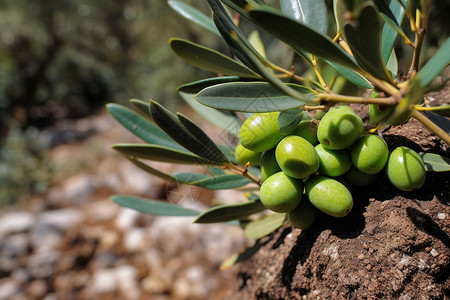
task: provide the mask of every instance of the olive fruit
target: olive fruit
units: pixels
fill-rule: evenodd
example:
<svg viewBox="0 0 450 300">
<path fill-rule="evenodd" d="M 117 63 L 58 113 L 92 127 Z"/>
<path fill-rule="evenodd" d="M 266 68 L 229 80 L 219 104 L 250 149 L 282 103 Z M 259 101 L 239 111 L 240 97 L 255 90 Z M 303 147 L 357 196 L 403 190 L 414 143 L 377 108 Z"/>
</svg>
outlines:
<svg viewBox="0 0 450 300">
<path fill-rule="evenodd" d="M 423 186 L 426 176 L 426 172 L 423 161 L 417 152 L 407 147 L 397 147 L 390 155 L 386 167 L 386 174 L 392 184 L 402 191 L 411 191 L 416 190 Z"/>
<path fill-rule="evenodd" d="M 280 133 L 278 119 L 279 112 L 270 112 L 268 113 L 255 113 L 243 122 L 239 132 L 239 138 L 241 145 L 250 150 L 257 152 L 263 152 L 275 147 L 280 140 L 285 136 Z"/>
<path fill-rule="evenodd" d="M 318 213 L 318 209 L 313 205 L 311 203 L 307 197 L 304 197 L 296 208 L 288 213 L 288 219 L 292 226 L 304 230 L 308 228 L 313 224 L 317 217 Z"/>
<path fill-rule="evenodd" d="M 361 171 L 367 174 L 374 174 L 378 173 L 383 170 L 388 158 L 389 154 L 388 147 L 386 143 L 383 139 L 376 135 L 371 134 L 367 134 L 359 138 L 352 147 L 351 152 L 351 158 L 354 165 Z"/>
<path fill-rule="evenodd" d="M 237 162 L 241 165 L 245 166 L 248 162 L 251 166 L 255 167 L 260 165 L 260 161 L 262 153 L 249 150 L 241 145 L 242 144 L 238 144 L 236 147 L 235 152 L 235 158 Z"/>
<path fill-rule="evenodd" d="M 363 131 L 363 123 L 361 118 L 348 109 L 335 109 L 329 111 L 321 120 L 318 126 L 318 136 L 319 142 L 326 148 L 336 150 L 348 148 L 359 138 Z"/>
<path fill-rule="evenodd" d="M 286 173 L 287 175 L 297 179 L 303 179 L 316 172 L 319 167 L 319 158 L 314 146 L 305 139 L 301 137 L 292 135 L 287 137 L 286 137 L 280 141 L 276 148 L 276 159 L 278 164 L 282 171 Z"/>
<path fill-rule="evenodd" d="M 319 142 L 317 138 L 317 128 L 318 126 L 316 122 L 309 120 L 305 121 L 301 121 L 294 129 L 290 134 L 292 135 L 296 135 L 304 138 L 305 139 L 313 145 L 317 145 Z"/>
<path fill-rule="evenodd" d="M 347 150 L 334 150 L 325 148 L 322 144 L 317 144 L 315 148 L 319 158 L 320 165 L 318 170 L 320 174 L 332 177 L 336 177 L 342 175 L 348 171 L 352 167 L 352 162 L 350 156 L 350 152 Z"/>
<path fill-rule="evenodd" d="M 352 166 L 350 170 L 343 175 L 344 178 L 352 185 L 360 187 L 366 186 L 374 182 L 378 175 L 379 174 L 367 174 L 362 172 L 354 166 Z"/>
<path fill-rule="evenodd" d="M 315 207 L 325 213 L 337 217 L 344 217 L 349 213 L 353 206 L 353 199 L 349 190 L 341 183 L 336 180 L 323 176 L 315 176 L 308 179 L 305 184 L 306 188 L 306 194 L 307 196 Z"/>
<path fill-rule="evenodd" d="M 292 178 L 288 176 L 283 172 L 279 172 L 274 174 L 265 180 L 260 189 L 260 200 L 265 207 L 275 212 L 284 213 L 291 211 L 299 204 L 302 198 L 304 187 L 303 181 Z"/>
<path fill-rule="evenodd" d="M 262 153 L 261 158 L 260 168 L 261 172 L 261 182 L 263 182 L 269 177 L 272 175 L 281 171 L 281 169 L 278 165 L 275 155 L 275 148 L 273 148 Z"/>
</svg>

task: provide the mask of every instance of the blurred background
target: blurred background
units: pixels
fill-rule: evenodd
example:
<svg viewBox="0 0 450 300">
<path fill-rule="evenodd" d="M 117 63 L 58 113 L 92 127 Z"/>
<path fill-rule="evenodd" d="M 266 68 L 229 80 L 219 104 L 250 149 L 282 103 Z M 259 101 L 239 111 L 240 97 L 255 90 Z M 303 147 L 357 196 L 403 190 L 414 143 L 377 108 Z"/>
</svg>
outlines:
<svg viewBox="0 0 450 300">
<path fill-rule="evenodd" d="M 239 228 L 192 225 L 193 218 L 170 218 L 146 216 L 114 204 L 108 197 L 118 193 L 186 203 L 204 210 L 213 197 L 226 199 L 231 197 L 164 182 L 139 170 L 109 147 L 120 142 L 140 142 L 124 129 L 106 112 L 105 104 L 111 102 L 127 105 L 128 99 L 157 100 L 170 109 L 192 114 L 183 104 L 176 92 L 176 86 L 211 75 L 185 64 L 172 53 L 168 43 L 169 37 L 182 37 L 213 48 L 221 47 L 218 38 L 179 16 L 164 1 L 18 0 L 0 0 L 0 299 L 198 299 L 223 298 L 235 283 L 236 270 L 220 271 L 219 265 L 233 254 L 244 249 L 246 244 Z M 206 2 L 186 1 L 208 14 Z M 175 167 L 161 164 L 170 173 Z"/>
<path fill-rule="evenodd" d="M 236 286 L 236 269 L 220 272 L 219 267 L 223 261 L 250 243 L 243 238 L 240 228 L 192 225 L 192 219 L 154 218 L 117 206 L 108 199 L 113 194 L 128 194 L 177 202 L 187 201 L 204 208 L 213 199 L 221 202 L 238 201 L 243 195 L 227 191 L 213 192 L 165 183 L 140 171 L 110 148 L 116 142 L 138 142 L 106 113 L 105 104 L 111 102 L 127 105 L 128 99 L 157 100 L 172 110 L 181 111 L 201 122 L 182 102 L 176 92 L 176 86 L 212 75 L 183 63 L 172 52 L 168 44 L 169 37 L 180 37 L 228 53 L 225 46 L 217 37 L 177 15 L 164 1 L 136 0 L 121 1 L 87 0 L 0 0 L 0 299 L 200 299 L 223 298 Z M 444 0 L 435 0 L 424 58 L 430 57 L 450 32 L 449 3 Z M 270 59 L 288 68 L 293 61 L 283 44 L 276 43 L 262 33 Z M 206 1 L 185 0 L 191 4 L 209 15 Z M 400 63 L 411 53 L 399 43 Z M 200 123 L 212 136 L 221 134 L 205 123 Z M 248 33 L 253 29 L 242 20 L 243 30 Z M 170 173 L 177 167 L 160 164 Z M 332 17 L 330 12 L 330 33 L 334 33 Z M 346 90 L 355 88 L 347 83 Z M 332 1 L 327 1 L 328 7 L 332 8 Z"/>
</svg>

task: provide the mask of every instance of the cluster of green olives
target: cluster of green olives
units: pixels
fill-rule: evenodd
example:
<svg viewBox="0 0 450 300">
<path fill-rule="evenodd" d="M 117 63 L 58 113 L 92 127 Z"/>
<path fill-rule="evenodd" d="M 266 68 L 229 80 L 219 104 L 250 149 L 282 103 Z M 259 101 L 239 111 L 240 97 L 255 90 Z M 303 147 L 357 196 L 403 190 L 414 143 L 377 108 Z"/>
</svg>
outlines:
<svg viewBox="0 0 450 300">
<path fill-rule="evenodd" d="M 292 225 L 301 229 L 305 229 L 312 225 L 319 211 L 335 217 L 345 217 L 353 207 L 353 200 L 350 190 L 351 186 L 364 186 L 372 183 L 380 172 L 385 170 L 388 178 L 399 190 L 410 191 L 420 188 L 425 182 L 425 168 L 420 156 L 411 149 L 404 147 L 397 148 L 390 155 L 386 142 L 377 135 L 363 133 L 363 121 L 349 106 L 339 106 L 330 110 L 319 120 L 303 120 L 288 134 L 281 134 L 278 121 L 279 112 L 255 113 L 244 122 L 239 133 L 240 142 L 235 151 L 236 161 L 242 165 L 259 166 L 261 171 L 260 199 L 265 207 L 275 212 L 288 214 L 288 218 Z"/>
</svg>

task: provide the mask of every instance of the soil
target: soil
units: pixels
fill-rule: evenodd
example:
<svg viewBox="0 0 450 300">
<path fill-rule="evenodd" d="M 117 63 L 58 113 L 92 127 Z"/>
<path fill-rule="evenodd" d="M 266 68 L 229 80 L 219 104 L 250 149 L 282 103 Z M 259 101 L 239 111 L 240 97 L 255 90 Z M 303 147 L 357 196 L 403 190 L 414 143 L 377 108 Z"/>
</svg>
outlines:
<svg viewBox="0 0 450 300">
<path fill-rule="evenodd" d="M 303 232 L 286 224 L 270 236 L 260 241 L 264 245 L 250 259 L 242 263 L 239 268 L 239 283 L 230 299 L 450 299 L 450 172 L 444 173 L 428 173 L 424 187 L 414 192 L 402 192 L 395 188 L 382 173 L 370 187 L 353 189 L 354 208 L 346 218 L 338 219 L 321 214 L 313 226 Z M 391 150 L 400 145 L 405 145 L 417 151 L 425 151 L 449 156 L 449 150 L 447 146 L 415 120 L 410 120 L 405 125 L 385 129 L 382 133 Z M 449 104 L 450 86 L 440 92 L 428 95 L 434 105 Z M 353 106 L 356 112 L 367 121 L 367 112 L 364 108 Z"/>
</svg>

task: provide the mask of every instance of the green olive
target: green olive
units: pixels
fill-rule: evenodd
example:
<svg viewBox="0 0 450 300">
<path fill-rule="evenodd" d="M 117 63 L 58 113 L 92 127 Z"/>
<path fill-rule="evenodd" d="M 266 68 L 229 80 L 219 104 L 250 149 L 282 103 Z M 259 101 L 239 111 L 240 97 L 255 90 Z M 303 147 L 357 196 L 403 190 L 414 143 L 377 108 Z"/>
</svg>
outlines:
<svg viewBox="0 0 450 300">
<path fill-rule="evenodd" d="M 354 165 L 361 171 L 367 174 L 374 174 L 378 173 L 383 170 L 387 161 L 389 154 L 388 146 L 385 141 L 378 136 L 372 134 L 368 134 L 359 138 L 352 147 L 351 152 L 351 158 Z"/>
<path fill-rule="evenodd" d="M 293 210 L 288 213 L 288 219 L 292 226 L 304 230 L 308 228 L 313 224 L 317 217 L 318 213 L 318 209 L 313 205 L 311 203 L 307 197 L 303 197 L 303 198 L 299 205 Z"/>
<path fill-rule="evenodd" d="M 281 171 L 281 169 L 278 165 L 275 155 L 275 148 L 269 150 L 262 153 L 261 160 L 260 168 L 261 170 L 261 182 L 263 182 L 269 177 L 272 175 Z"/>
<path fill-rule="evenodd" d="M 255 167 L 260 165 L 260 162 L 262 153 L 249 150 L 241 145 L 242 144 L 238 144 L 236 147 L 235 152 L 235 156 L 236 160 L 240 165 L 245 166 L 248 162 L 250 165 Z"/>
<path fill-rule="evenodd" d="M 299 204 L 302 198 L 304 187 L 303 181 L 292 178 L 288 176 L 283 172 L 278 172 L 265 180 L 260 189 L 260 200 L 265 207 L 275 212 L 284 213 L 291 211 Z"/>
<path fill-rule="evenodd" d="M 320 174 L 332 177 L 336 177 L 344 174 L 351 168 L 352 164 L 350 156 L 350 152 L 347 150 L 334 150 L 325 148 L 321 143 L 315 146 L 316 151 L 319 156 L 320 165 L 318 170 Z"/>
<path fill-rule="evenodd" d="M 315 207 L 325 213 L 337 217 L 344 217 L 349 213 L 353 206 L 353 199 L 349 190 L 341 183 L 336 180 L 323 176 L 315 176 L 308 179 L 305 184 L 306 188 L 306 194 L 307 196 Z"/>
<path fill-rule="evenodd" d="M 304 138 L 305 139 L 313 145 L 317 145 L 319 143 L 317 137 L 317 128 L 318 126 L 316 122 L 309 120 L 305 121 L 301 121 L 290 134 L 292 135 L 296 135 Z"/>
<path fill-rule="evenodd" d="M 329 111 L 321 120 L 318 126 L 318 138 L 320 143 L 326 148 L 336 150 L 340 150 L 348 148 L 359 138 L 363 131 L 363 123 L 361 118 L 347 109 L 335 109 Z"/>
<path fill-rule="evenodd" d="M 425 181 L 426 176 L 426 172 L 423 161 L 417 152 L 407 147 L 397 147 L 390 155 L 386 167 L 386 174 L 392 184 L 402 191 L 411 191 L 416 190 L 422 187 Z"/>
<path fill-rule="evenodd" d="M 314 146 L 305 139 L 298 136 L 289 136 L 282 139 L 276 148 L 276 159 L 281 170 L 291 177 L 298 179 L 303 179 L 316 172 L 319 167 L 319 158 Z"/>
<path fill-rule="evenodd" d="M 270 112 L 268 113 L 256 113 L 245 120 L 240 129 L 239 135 L 240 143 L 247 149 L 257 152 L 263 152 L 275 147 L 280 140 L 284 137 L 279 130 L 278 118 L 279 112 Z"/>
</svg>

